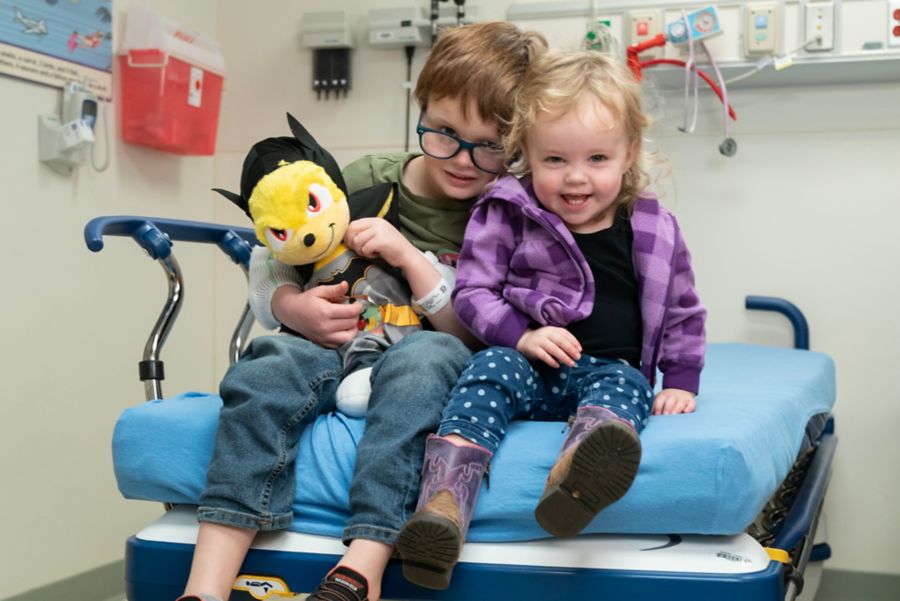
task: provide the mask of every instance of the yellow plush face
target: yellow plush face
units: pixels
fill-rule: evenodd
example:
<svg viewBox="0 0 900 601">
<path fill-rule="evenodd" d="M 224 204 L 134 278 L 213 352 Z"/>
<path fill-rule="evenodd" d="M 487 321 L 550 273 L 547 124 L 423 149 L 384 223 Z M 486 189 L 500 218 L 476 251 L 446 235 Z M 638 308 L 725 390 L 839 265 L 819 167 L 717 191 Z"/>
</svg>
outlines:
<svg viewBox="0 0 900 601">
<path fill-rule="evenodd" d="M 249 210 L 255 225 L 257 236 L 279 261 L 290 265 L 300 265 L 311 264 L 331 254 L 342 241 L 350 220 L 349 207 L 345 196 L 321 167 L 309 161 L 299 161 L 285 164 L 263 177 L 257 184 L 249 200 Z"/>
</svg>

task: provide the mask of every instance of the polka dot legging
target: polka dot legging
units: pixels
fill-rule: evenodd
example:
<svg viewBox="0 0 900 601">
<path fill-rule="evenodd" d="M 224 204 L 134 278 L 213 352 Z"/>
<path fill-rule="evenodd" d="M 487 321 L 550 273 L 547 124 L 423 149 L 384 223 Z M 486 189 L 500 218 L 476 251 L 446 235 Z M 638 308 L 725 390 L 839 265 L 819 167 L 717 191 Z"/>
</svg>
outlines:
<svg viewBox="0 0 900 601">
<path fill-rule="evenodd" d="M 579 406 L 600 406 L 608 409 L 640 431 L 647 422 L 653 394 L 649 383 L 640 371 L 622 361 L 594 358 L 583 354 L 574 367 L 551 368 L 542 362 L 531 363 L 519 352 L 507 347 L 493 347 L 475 354 L 452 391 L 438 430 L 439 435 L 459 434 L 494 453 L 499 446 L 511 420 L 567 421 Z"/>
</svg>

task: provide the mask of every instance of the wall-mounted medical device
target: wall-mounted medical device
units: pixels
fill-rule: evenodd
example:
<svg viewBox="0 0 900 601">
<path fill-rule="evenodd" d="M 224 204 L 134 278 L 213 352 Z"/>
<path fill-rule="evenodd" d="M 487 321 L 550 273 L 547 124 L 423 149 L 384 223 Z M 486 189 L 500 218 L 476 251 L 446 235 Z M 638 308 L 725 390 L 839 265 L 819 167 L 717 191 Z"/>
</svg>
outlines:
<svg viewBox="0 0 900 601">
<path fill-rule="evenodd" d="M 57 172 L 67 175 L 89 160 L 94 139 L 94 128 L 98 113 L 98 105 L 96 97 L 84 85 L 74 82 L 68 82 L 64 88 L 61 115 L 40 115 L 38 119 L 39 131 L 39 158 Z"/>
<path fill-rule="evenodd" d="M 474 22 L 478 13 L 477 6 L 466 6 L 465 1 L 455 0 L 453 4 L 442 5 L 432 1 L 430 12 L 423 7 L 415 6 L 369 10 L 369 41 L 371 45 L 391 48 L 418 47 L 428 47 L 432 45 L 440 29 Z"/>
<path fill-rule="evenodd" d="M 703 79 L 722 101 L 725 138 L 718 148 L 721 154 L 728 157 L 734 156 L 738 145 L 730 135 L 730 120 L 737 119 L 733 109 L 729 104 L 726 81 L 705 43 L 705 39 L 721 34 L 722 30 L 715 5 L 711 5 L 689 13 L 685 10 L 680 10 L 680 17 L 667 23 L 664 33 L 658 33 L 651 37 L 651 22 L 660 19 L 656 11 L 632 11 L 629 37 L 633 41 L 626 49 L 626 62 L 638 81 L 642 80 L 643 69 L 660 65 L 676 65 L 685 68 L 685 112 L 684 123 L 680 130 L 691 134 L 695 129 L 698 112 L 698 80 Z M 667 44 L 685 46 L 687 50 L 687 60 L 665 58 L 647 58 L 647 51 L 665 46 Z M 716 83 L 699 68 L 696 55 L 701 52 L 715 73 Z M 643 20 L 644 26 L 639 28 Z"/>
<path fill-rule="evenodd" d="M 324 94 L 326 99 L 333 93 L 336 98 L 346 95 L 351 86 L 350 65 L 350 51 L 355 46 L 347 10 L 308 13 L 303 14 L 301 29 L 301 41 L 303 46 L 313 48 L 313 88 L 319 99 Z"/>
<path fill-rule="evenodd" d="M 369 44 L 385 47 L 427 47 L 431 45 L 430 20 L 424 7 L 411 6 L 407 7 L 369 10 Z"/>
<path fill-rule="evenodd" d="M 436 42 L 440 32 L 441 22 L 441 2 L 449 2 L 449 0 L 431 0 L 430 5 L 430 33 L 432 46 Z M 465 0 L 454 0 L 455 12 L 456 26 L 463 25 L 466 21 L 466 13 Z"/>
<path fill-rule="evenodd" d="M 687 44 L 691 41 L 698 42 L 722 33 L 717 11 L 715 5 L 711 5 L 688 13 L 680 19 L 667 23 L 666 30 L 666 36 L 669 42 L 675 45 Z"/>
</svg>

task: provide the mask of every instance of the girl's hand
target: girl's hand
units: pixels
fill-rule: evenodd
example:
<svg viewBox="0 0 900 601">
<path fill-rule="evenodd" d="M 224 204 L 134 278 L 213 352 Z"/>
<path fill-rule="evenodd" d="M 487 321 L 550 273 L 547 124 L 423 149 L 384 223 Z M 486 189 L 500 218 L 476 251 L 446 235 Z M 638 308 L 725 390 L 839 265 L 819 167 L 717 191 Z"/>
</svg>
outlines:
<svg viewBox="0 0 900 601">
<path fill-rule="evenodd" d="M 391 224 L 382 218 L 362 218 L 350 222 L 344 237 L 344 242 L 351 250 L 366 258 L 380 258 L 396 268 L 405 269 L 412 258 L 422 254 Z"/>
<path fill-rule="evenodd" d="M 695 411 L 696 407 L 695 394 L 684 390 L 674 388 L 662 389 L 656 396 L 650 413 L 654 415 L 671 414 L 690 413 Z"/>
<path fill-rule="evenodd" d="M 567 329 L 551 326 L 545 326 L 534 330 L 526 330 L 516 345 L 516 349 L 529 359 L 542 361 L 552 367 L 558 368 L 561 363 L 571 367 L 575 365 L 575 361 L 579 359 L 582 348 L 577 339 Z"/>
<path fill-rule="evenodd" d="M 347 303 L 348 282 L 343 282 L 336 285 L 323 285 L 314 287 L 306 291 L 301 291 L 291 286 L 281 286 L 274 293 L 272 299 L 272 311 L 278 321 L 313 342 L 327 348 L 336 348 L 355 337 L 358 331 L 359 315 L 363 309 L 363 303 Z"/>
</svg>

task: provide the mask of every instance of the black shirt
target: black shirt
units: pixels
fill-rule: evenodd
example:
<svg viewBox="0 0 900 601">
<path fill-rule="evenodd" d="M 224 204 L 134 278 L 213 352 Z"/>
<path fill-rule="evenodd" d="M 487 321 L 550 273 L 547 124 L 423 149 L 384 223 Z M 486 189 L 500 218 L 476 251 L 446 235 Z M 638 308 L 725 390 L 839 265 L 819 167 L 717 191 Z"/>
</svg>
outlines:
<svg viewBox="0 0 900 601">
<path fill-rule="evenodd" d="M 634 367 L 639 368 L 642 342 L 642 324 L 638 283 L 634 270 L 632 258 L 633 234 L 630 223 L 626 218 L 617 216 L 611 228 L 588 234 L 571 233 L 586 259 L 594 278 L 596 295 L 592 312 L 587 318 L 570 324 L 567 328 L 581 343 L 583 353 L 596 357 L 612 359 L 625 359 Z"/>
</svg>

